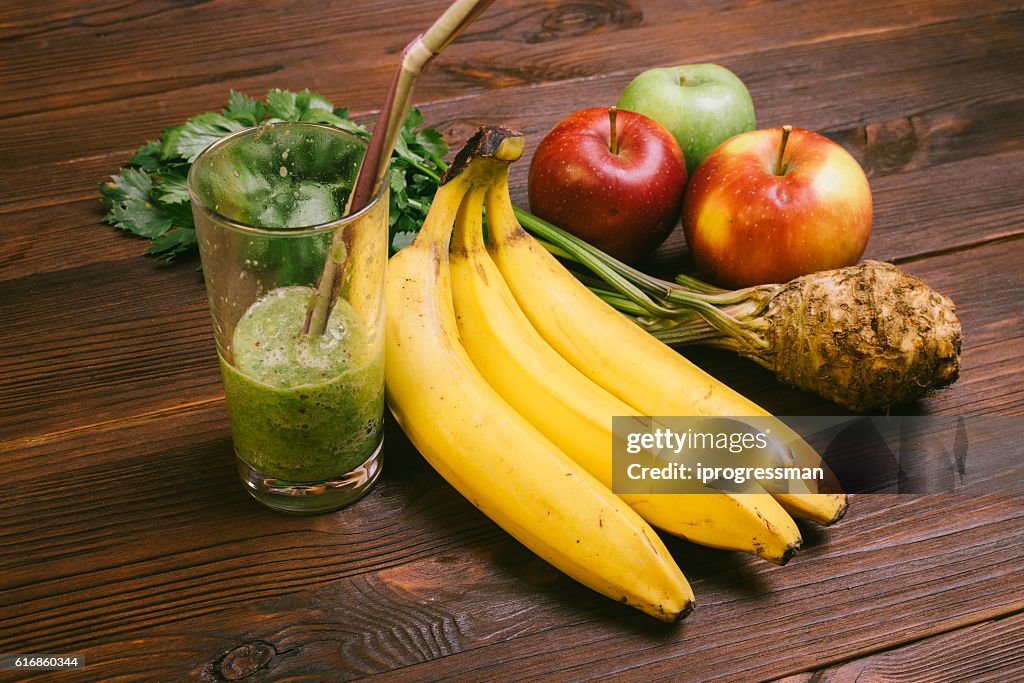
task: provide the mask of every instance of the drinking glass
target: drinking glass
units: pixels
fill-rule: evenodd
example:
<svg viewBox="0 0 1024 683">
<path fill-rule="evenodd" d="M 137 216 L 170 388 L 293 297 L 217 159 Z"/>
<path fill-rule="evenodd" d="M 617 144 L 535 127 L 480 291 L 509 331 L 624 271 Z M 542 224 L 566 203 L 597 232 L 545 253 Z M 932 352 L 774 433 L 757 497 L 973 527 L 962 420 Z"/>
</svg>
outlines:
<svg viewBox="0 0 1024 683">
<path fill-rule="evenodd" d="M 238 469 L 245 487 L 255 499 L 272 508 L 297 513 L 317 513 L 338 509 L 362 496 L 381 472 L 382 420 L 384 402 L 383 289 L 388 250 L 388 199 L 385 185 L 366 207 L 348 216 L 345 205 L 367 145 L 360 137 L 330 126 L 304 123 L 275 123 L 248 128 L 222 138 L 198 155 L 189 172 L 188 183 Z M 330 314 L 320 319 L 311 311 Z"/>
</svg>

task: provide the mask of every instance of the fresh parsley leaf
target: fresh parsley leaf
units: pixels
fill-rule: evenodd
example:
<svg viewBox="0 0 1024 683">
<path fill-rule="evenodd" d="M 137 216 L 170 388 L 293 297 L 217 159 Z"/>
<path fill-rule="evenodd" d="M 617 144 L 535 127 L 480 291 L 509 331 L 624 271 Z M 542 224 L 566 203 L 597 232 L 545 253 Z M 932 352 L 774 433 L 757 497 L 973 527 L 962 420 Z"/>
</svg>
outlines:
<svg viewBox="0 0 1024 683">
<path fill-rule="evenodd" d="M 165 215 L 169 217 L 175 229 L 181 229 L 194 230 L 194 222 L 190 202 L 186 202 L 175 204 L 167 204 L 158 202 Z"/>
<path fill-rule="evenodd" d="M 241 122 L 227 117 L 222 114 L 207 112 L 192 119 L 184 124 L 175 140 L 174 156 L 186 159 L 190 164 L 208 146 L 227 134 L 243 129 L 247 126 Z M 165 159 L 169 155 L 165 149 Z"/>
<path fill-rule="evenodd" d="M 262 120 L 264 115 L 263 106 L 260 102 L 243 94 L 233 90 L 229 94 L 228 106 L 223 111 L 224 116 L 249 126 L 255 125 Z"/>
<path fill-rule="evenodd" d="M 295 94 L 295 103 L 296 113 L 300 119 L 302 114 L 306 113 L 309 109 L 312 96 L 311 92 L 307 89 Z"/>
<path fill-rule="evenodd" d="M 418 108 L 411 107 L 403 122 L 403 129 L 412 132 L 422 124 L 424 120 L 422 113 Z"/>
<path fill-rule="evenodd" d="M 393 224 L 397 216 L 408 204 L 406 172 L 396 164 L 390 167 L 389 181 L 390 210 L 392 214 L 391 223 Z"/>
<path fill-rule="evenodd" d="M 143 170 L 147 172 L 153 172 L 159 169 L 161 164 L 161 143 L 158 141 L 149 141 L 139 148 L 133 156 L 129 159 L 129 163 L 138 166 Z"/>
<path fill-rule="evenodd" d="M 424 151 L 426 156 L 436 164 L 448 153 L 448 146 L 440 132 L 432 128 L 426 128 L 416 133 L 415 140 L 418 146 Z"/>
<path fill-rule="evenodd" d="M 417 222 L 415 217 L 407 212 L 402 212 L 392 226 L 390 238 L 393 247 L 398 236 L 404 233 L 417 233 L 421 224 Z"/>
<path fill-rule="evenodd" d="M 296 94 L 292 92 L 277 89 L 273 89 L 268 92 L 266 100 L 267 104 L 265 110 L 266 115 L 270 118 L 275 118 L 283 120 L 292 120 L 297 117 L 296 110 Z"/>
<path fill-rule="evenodd" d="M 152 192 L 162 203 L 177 204 L 189 202 L 190 198 L 187 186 L 187 175 L 179 172 L 173 168 L 161 170 L 156 174 Z"/>
<path fill-rule="evenodd" d="M 110 177 L 112 182 L 101 186 L 101 191 L 105 197 L 112 199 L 131 199 L 148 200 L 152 184 L 150 176 L 144 171 L 130 167 L 120 169 L 120 175 Z M 113 202 L 107 205 L 111 206 Z"/>
<path fill-rule="evenodd" d="M 109 211 L 104 219 L 117 227 L 151 239 L 158 237 L 168 230 L 172 224 L 170 217 L 150 200 L 152 182 L 149 175 L 143 171 L 131 168 L 123 168 L 119 176 L 112 176 L 112 182 L 100 188 Z"/>
<path fill-rule="evenodd" d="M 178 228 L 170 230 L 155 238 L 146 253 L 161 258 L 166 261 L 172 261 L 178 256 L 188 252 L 196 248 L 196 237 L 194 229 Z"/>
<path fill-rule="evenodd" d="M 105 218 L 120 229 L 128 230 L 140 236 L 155 239 L 171 228 L 172 224 L 169 218 L 158 208 L 152 204 L 134 199 L 130 199 L 114 205 Z"/>
<path fill-rule="evenodd" d="M 129 160 L 130 166 L 100 185 L 101 200 L 108 210 L 105 219 L 108 223 L 153 241 L 147 253 L 169 261 L 195 251 L 196 241 L 186 178 L 191 164 L 201 151 L 222 136 L 249 126 L 270 121 L 305 121 L 332 125 L 367 139 L 370 135 L 366 128 L 350 118 L 348 109 L 335 106 L 321 95 L 305 90 L 298 93 L 273 88 L 268 92 L 264 103 L 236 91 L 230 92 L 227 105 L 221 112 L 202 113 L 179 126 L 165 128 L 159 140 L 144 143 Z M 432 128 L 422 128 L 423 116 L 417 108 L 411 108 L 406 117 L 392 159 L 389 181 L 390 196 L 389 241 L 392 253 L 412 242 L 428 211 L 445 165 L 442 159 L 449 149 L 441 134 Z"/>
<path fill-rule="evenodd" d="M 333 103 L 317 93 L 311 93 L 308 106 L 309 110 L 313 110 L 318 109 L 327 111 L 335 114 Z M 342 118 L 347 118 L 347 108 L 343 116 L 339 115 Z"/>
<path fill-rule="evenodd" d="M 411 243 L 415 238 L 418 232 L 412 231 L 408 231 L 406 232 L 398 232 L 393 238 L 391 242 L 390 248 L 392 252 L 397 252 Z"/>
<path fill-rule="evenodd" d="M 307 110 L 300 116 L 299 120 L 312 123 L 321 123 L 331 125 L 339 125 L 339 127 L 344 127 L 344 120 L 339 118 L 331 111 L 318 108 L 312 108 Z"/>
<path fill-rule="evenodd" d="M 395 150 L 401 161 L 407 161 L 413 164 L 419 163 L 424 161 L 423 157 L 414 152 L 409 143 L 407 136 L 402 132 L 396 140 L 395 146 Z"/>
</svg>

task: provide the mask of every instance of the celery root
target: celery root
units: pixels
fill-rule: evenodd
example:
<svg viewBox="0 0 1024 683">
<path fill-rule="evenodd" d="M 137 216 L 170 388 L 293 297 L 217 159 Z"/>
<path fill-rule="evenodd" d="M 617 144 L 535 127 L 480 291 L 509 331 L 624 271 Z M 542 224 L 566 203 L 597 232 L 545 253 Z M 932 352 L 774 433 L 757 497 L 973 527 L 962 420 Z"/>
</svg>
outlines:
<svg viewBox="0 0 1024 683">
<path fill-rule="evenodd" d="M 744 332 L 754 343 L 744 339 L 726 345 L 773 371 L 779 379 L 796 387 L 815 393 L 857 412 L 915 400 L 931 389 L 952 383 L 960 374 L 961 329 L 952 301 L 890 263 L 867 261 L 855 266 L 800 277 L 768 294 L 762 289 L 765 304 L 759 314 L 765 325 L 753 325 Z M 670 326 L 655 334 L 670 344 L 674 335 Z"/>
</svg>

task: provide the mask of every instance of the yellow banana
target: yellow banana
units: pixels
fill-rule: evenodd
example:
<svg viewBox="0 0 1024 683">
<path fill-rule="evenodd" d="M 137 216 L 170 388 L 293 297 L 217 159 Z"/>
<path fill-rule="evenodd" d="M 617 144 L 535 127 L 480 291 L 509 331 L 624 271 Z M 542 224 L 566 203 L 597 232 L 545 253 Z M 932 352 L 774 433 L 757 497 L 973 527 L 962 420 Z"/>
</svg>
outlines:
<svg viewBox="0 0 1024 683">
<path fill-rule="evenodd" d="M 609 488 L 612 483 L 612 416 L 639 416 L 637 412 L 584 376 L 544 341 L 523 313 L 486 250 L 479 211 L 460 212 L 450 258 L 453 301 L 462 342 L 472 362 L 493 388 L 557 446 Z M 693 488 L 701 493 L 653 494 L 624 494 L 619 497 L 655 527 L 697 543 L 719 548 L 753 553 L 778 564 L 784 564 L 801 545 L 800 532 L 790 517 L 767 493 L 728 494 L 696 482 Z M 489 187 L 471 192 L 507 192 L 508 171 L 506 167 Z"/>
<path fill-rule="evenodd" d="M 431 465 L 468 500 L 536 554 L 590 588 L 668 622 L 682 618 L 693 606 L 691 588 L 655 531 L 604 486 L 565 455 L 508 404 L 479 374 L 461 345 L 451 298 L 447 247 L 458 210 L 467 215 L 481 211 L 481 187 L 492 181 L 494 172 L 522 154 L 523 137 L 503 129 L 482 129 L 457 157 L 436 196 L 418 238 L 389 261 L 386 285 L 386 380 L 388 404 L 406 434 Z"/>
<path fill-rule="evenodd" d="M 489 232 L 488 250 L 524 313 L 543 338 L 581 373 L 642 414 L 652 416 L 694 415 L 721 416 L 769 416 L 766 411 L 720 382 L 629 321 L 587 289 L 517 223 L 506 186 L 489 194 L 486 203 Z M 820 494 L 807 487 L 804 493 L 781 489 L 778 482 L 762 481 L 763 486 L 791 515 L 823 524 L 834 523 L 844 514 L 847 502 L 844 494 Z M 827 468 L 816 452 L 779 420 L 773 427 L 773 434 L 792 446 L 786 452 L 786 466 Z"/>
</svg>

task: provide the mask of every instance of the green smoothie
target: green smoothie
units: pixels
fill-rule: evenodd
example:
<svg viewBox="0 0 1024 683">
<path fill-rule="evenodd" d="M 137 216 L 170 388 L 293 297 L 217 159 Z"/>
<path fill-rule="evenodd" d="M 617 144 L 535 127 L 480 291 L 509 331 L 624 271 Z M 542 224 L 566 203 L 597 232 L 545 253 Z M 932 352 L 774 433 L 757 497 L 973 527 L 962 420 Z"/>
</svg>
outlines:
<svg viewBox="0 0 1024 683">
<path fill-rule="evenodd" d="M 260 473 L 285 481 L 307 483 L 333 479 L 356 468 L 374 453 L 381 440 L 383 400 L 383 346 L 380 339 L 368 340 L 365 325 L 344 300 L 337 301 L 323 336 L 305 336 L 301 329 L 312 288 L 293 286 L 272 290 L 250 306 L 235 328 L 232 343 L 233 364 L 220 358 L 234 445 L 237 455 Z"/>
</svg>

